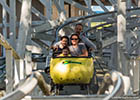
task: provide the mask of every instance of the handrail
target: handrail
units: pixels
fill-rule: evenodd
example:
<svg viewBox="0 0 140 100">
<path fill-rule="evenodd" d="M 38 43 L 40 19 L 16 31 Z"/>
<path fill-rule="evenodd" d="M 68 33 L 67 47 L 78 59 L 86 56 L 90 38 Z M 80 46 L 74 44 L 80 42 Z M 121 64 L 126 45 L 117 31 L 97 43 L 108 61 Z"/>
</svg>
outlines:
<svg viewBox="0 0 140 100">
<path fill-rule="evenodd" d="M 30 77 L 27 78 L 23 85 L 18 88 L 14 91 L 1 98 L 0 99 L 1 100 L 20 100 L 26 96 L 28 94 L 38 85 L 39 85 L 39 86 L 45 95 L 50 95 L 49 88 L 47 84 L 46 85 L 43 77 L 40 73 L 39 71 L 37 71 L 33 72 L 30 76 Z"/>
<path fill-rule="evenodd" d="M 103 99 L 104 100 L 109 100 L 114 96 L 116 96 L 119 91 L 120 90 L 123 83 L 121 78 L 119 74 L 116 72 L 115 73 L 117 76 L 117 82 L 115 87 L 111 94 L 110 94 Z"/>
</svg>

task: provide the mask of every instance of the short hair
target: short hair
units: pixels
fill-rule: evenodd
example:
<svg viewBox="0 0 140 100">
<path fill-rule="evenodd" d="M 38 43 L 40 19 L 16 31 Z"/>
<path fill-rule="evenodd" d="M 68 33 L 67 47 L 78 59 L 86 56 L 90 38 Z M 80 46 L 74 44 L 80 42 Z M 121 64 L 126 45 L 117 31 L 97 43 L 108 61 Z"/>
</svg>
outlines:
<svg viewBox="0 0 140 100">
<path fill-rule="evenodd" d="M 64 38 L 66 38 L 69 42 L 69 37 L 67 36 L 63 36 L 59 39 L 62 40 Z"/>
<path fill-rule="evenodd" d="M 65 47 L 61 50 L 67 49 L 70 53 L 69 47 L 68 46 L 63 46 Z"/>
<path fill-rule="evenodd" d="M 78 23 L 74 26 L 78 26 L 79 25 L 83 27 L 84 26 L 80 23 Z"/>
<path fill-rule="evenodd" d="M 73 36 L 77 36 L 78 38 L 79 39 L 80 39 L 78 34 L 72 34 L 70 38 L 71 40 Z"/>
</svg>

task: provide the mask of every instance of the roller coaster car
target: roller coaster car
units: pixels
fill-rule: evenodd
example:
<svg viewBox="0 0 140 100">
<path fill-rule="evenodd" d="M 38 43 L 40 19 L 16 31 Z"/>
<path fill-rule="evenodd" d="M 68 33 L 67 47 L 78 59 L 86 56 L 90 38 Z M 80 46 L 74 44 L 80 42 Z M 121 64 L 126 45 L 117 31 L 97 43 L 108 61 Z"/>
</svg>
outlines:
<svg viewBox="0 0 140 100">
<path fill-rule="evenodd" d="M 50 75 L 52 80 L 55 85 L 69 85 L 74 84 L 74 85 L 76 84 L 87 85 L 91 84 L 91 80 L 93 79 L 94 73 L 94 69 L 93 60 L 95 60 L 91 57 L 54 57 L 56 58 L 51 58 L 50 65 Z"/>
</svg>

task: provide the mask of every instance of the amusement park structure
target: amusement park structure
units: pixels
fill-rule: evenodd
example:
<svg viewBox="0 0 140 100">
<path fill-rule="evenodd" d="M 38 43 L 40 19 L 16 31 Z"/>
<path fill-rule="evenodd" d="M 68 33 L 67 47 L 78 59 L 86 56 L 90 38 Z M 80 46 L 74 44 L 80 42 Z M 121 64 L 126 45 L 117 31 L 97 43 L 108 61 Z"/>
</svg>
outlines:
<svg viewBox="0 0 140 100">
<path fill-rule="evenodd" d="M 0 100 L 15 100 L 28 99 L 32 100 L 63 99 L 71 99 L 69 100 L 85 98 L 86 99 L 102 99 L 107 100 L 115 98 L 114 96 L 125 99 L 139 99 L 140 91 L 140 32 L 139 28 L 140 24 L 140 14 L 140 0 L 0 0 L 0 69 L 0 97 L 1 95 Z M 96 50 L 92 51 L 92 57 L 83 58 L 76 58 L 70 57 L 66 58 L 52 57 L 52 53 L 53 53 L 51 48 L 54 43 L 59 41 L 61 36 L 65 35 L 69 36 L 74 33 L 74 28 L 77 23 L 82 23 L 83 27 L 83 31 L 80 33 L 82 34 L 86 33 L 86 37 L 91 45 L 93 42 L 96 46 Z M 72 73 L 69 75 L 81 75 L 81 77 L 75 78 L 75 79 L 71 76 L 72 80 L 70 78 L 66 78 L 67 82 L 66 81 L 62 81 L 66 74 L 61 75 L 58 71 L 52 71 L 52 66 L 56 66 L 55 63 L 63 59 L 67 59 L 66 64 L 63 62 L 64 65 L 71 63 L 74 65 L 70 67 L 76 66 L 75 64 L 86 64 L 90 68 L 89 66 L 91 66 L 92 71 L 84 69 L 83 73 L 79 67 L 75 67 L 84 75 L 78 74 L 74 74 Z M 90 86 L 95 89 L 95 83 L 99 84 L 98 85 L 98 89 L 95 94 L 90 92 Z M 74 83 L 74 81 L 77 85 L 81 84 L 78 88 L 73 86 L 67 86 L 67 83 Z M 108 93 L 104 92 L 109 90 L 104 87 L 109 87 L 110 85 L 114 87 L 112 91 Z M 88 83 L 85 91 L 82 91 L 83 85 L 80 83 Z M 56 78 L 59 73 L 61 81 Z M 87 59 L 90 63 L 87 62 L 82 59 Z M 94 82 L 92 84 L 92 78 L 94 78 Z M 73 92 L 78 95 L 73 96 Z M 78 59 L 82 62 L 78 63 Z M 78 91 L 79 92 L 75 92 L 75 89 Z M 75 61 L 69 61 L 73 59 Z M 82 81 L 82 77 L 85 78 Z M 86 80 L 88 82 L 83 82 Z M 94 76 L 96 76 L 96 80 Z M 64 84 L 57 84 L 62 83 Z"/>
</svg>

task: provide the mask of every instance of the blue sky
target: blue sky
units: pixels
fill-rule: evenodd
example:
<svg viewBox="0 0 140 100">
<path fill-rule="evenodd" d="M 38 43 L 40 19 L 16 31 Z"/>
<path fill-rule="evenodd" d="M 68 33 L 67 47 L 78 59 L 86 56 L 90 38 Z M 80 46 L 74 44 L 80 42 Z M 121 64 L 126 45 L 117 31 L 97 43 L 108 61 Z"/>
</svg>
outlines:
<svg viewBox="0 0 140 100">
<path fill-rule="evenodd" d="M 98 13 L 101 13 L 105 11 L 99 6 L 92 6 L 92 10 Z M 111 6 L 105 6 L 109 11 L 113 11 L 113 7 Z"/>
</svg>

